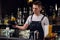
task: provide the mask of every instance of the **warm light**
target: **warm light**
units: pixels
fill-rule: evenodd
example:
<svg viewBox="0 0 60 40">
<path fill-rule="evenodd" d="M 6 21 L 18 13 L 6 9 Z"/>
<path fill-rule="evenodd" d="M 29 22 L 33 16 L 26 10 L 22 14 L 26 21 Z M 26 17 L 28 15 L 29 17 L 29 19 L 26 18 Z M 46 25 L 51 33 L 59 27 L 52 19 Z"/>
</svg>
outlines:
<svg viewBox="0 0 60 40">
<path fill-rule="evenodd" d="M 55 10 L 57 10 L 57 4 L 55 4 Z"/>
<path fill-rule="evenodd" d="M 28 0 L 29 3 L 33 1 L 34 0 Z"/>
</svg>

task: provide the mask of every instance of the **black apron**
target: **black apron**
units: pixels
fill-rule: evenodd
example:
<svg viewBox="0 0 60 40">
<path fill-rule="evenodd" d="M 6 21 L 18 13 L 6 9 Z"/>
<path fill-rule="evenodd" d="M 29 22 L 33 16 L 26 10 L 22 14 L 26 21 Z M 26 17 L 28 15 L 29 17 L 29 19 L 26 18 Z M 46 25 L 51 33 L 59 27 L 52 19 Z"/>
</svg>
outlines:
<svg viewBox="0 0 60 40">
<path fill-rule="evenodd" d="M 31 23 L 30 23 L 29 28 L 30 28 L 30 40 L 32 36 L 34 38 L 34 31 L 37 30 L 39 31 L 39 38 L 37 40 L 43 40 L 44 37 L 44 32 L 42 27 L 41 22 L 43 20 L 44 16 L 42 18 L 41 21 L 32 21 L 32 17 L 31 17 Z M 32 15 L 33 16 L 33 15 Z M 36 40 L 36 39 L 35 40 Z"/>
</svg>

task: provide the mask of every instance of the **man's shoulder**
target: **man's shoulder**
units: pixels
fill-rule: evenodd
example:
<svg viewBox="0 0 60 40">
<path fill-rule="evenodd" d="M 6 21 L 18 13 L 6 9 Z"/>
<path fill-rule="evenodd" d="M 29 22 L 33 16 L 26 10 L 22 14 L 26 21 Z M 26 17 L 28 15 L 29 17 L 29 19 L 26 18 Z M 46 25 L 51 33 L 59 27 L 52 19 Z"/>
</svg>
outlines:
<svg viewBox="0 0 60 40">
<path fill-rule="evenodd" d="M 31 17 L 35 14 L 30 14 L 29 17 Z"/>
<path fill-rule="evenodd" d="M 31 18 L 32 16 L 33 15 L 29 15 L 28 18 Z"/>
<path fill-rule="evenodd" d="M 32 15 L 29 15 L 30 18 Z"/>
<path fill-rule="evenodd" d="M 40 14 L 40 16 L 45 16 L 42 14 Z"/>
<path fill-rule="evenodd" d="M 48 16 L 41 14 L 43 18 L 44 19 L 48 19 Z"/>
<path fill-rule="evenodd" d="M 41 16 L 47 17 L 47 15 L 40 14 L 43 15 Z"/>
</svg>

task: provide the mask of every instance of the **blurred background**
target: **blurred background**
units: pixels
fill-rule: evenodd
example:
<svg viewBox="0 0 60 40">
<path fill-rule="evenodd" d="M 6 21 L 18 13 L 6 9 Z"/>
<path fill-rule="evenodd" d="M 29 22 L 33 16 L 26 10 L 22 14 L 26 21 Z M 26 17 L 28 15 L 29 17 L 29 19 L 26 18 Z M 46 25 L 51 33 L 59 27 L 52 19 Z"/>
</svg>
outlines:
<svg viewBox="0 0 60 40">
<path fill-rule="evenodd" d="M 37 0 L 0 0 L 0 29 L 5 29 L 7 27 L 11 27 L 9 28 L 14 29 L 16 28 L 12 28 L 11 25 L 13 24 L 17 24 L 21 26 L 22 25 L 24 24 L 28 16 L 32 14 L 32 3 L 35 1 L 37 1 Z M 54 33 L 56 38 L 56 35 L 60 35 L 60 0 L 38 0 L 39 1 L 41 1 L 43 5 L 43 7 L 42 14 L 48 17 L 49 19 L 49 25 L 50 23 L 49 28 L 49 36 L 53 36 Z M 11 23 L 9 22 L 14 21 Z M 14 23 L 14 22 L 15 22 L 16 23 Z M 17 30 L 15 30 L 15 31 L 16 31 Z"/>
</svg>

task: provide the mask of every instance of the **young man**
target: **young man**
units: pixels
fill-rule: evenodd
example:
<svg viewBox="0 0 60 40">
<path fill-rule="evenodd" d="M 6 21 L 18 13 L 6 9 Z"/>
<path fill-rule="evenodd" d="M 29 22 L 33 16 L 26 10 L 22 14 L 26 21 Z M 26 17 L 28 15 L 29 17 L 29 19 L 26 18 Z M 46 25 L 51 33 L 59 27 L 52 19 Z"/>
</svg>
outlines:
<svg viewBox="0 0 60 40">
<path fill-rule="evenodd" d="M 48 35 L 48 29 L 49 21 L 47 17 L 41 14 L 42 6 L 42 5 L 39 1 L 35 1 L 37 2 L 34 2 L 32 6 L 33 14 L 34 15 L 30 15 L 27 19 L 26 23 L 22 26 L 20 26 L 16 25 L 15 27 L 21 30 L 24 30 L 28 28 L 29 27 L 30 27 L 30 31 L 34 31 L 33 32 L 36 30 L 40 31 L 39 32 L 39 40 L 44 40 L 42 39 Z M 35 34 L 30 34 L 33 35 Z"/>
</svg>

